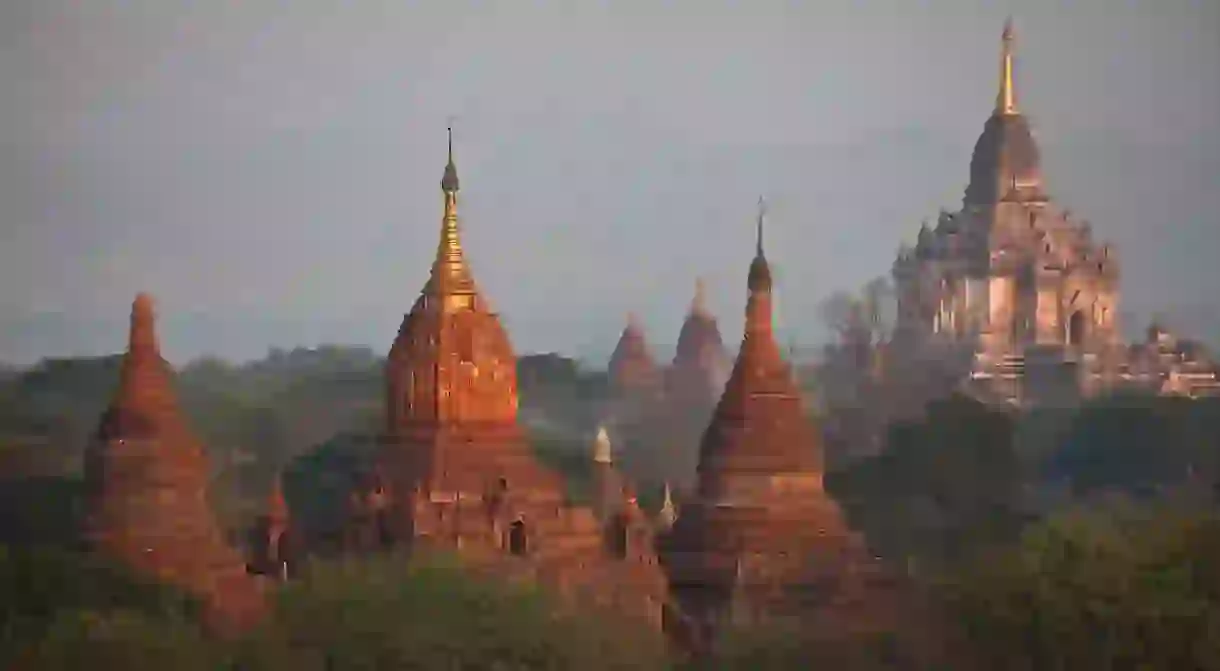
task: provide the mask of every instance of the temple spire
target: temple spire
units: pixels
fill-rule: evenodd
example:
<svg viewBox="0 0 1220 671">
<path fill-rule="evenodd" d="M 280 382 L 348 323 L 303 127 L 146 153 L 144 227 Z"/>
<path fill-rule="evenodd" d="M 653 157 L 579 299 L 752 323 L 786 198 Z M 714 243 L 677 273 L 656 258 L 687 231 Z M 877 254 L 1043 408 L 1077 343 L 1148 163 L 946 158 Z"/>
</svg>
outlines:
<svg viewBox="0 0 1220 671">
<path fill-rule="evenodd" d="M 662 530 L 667 531 L 673 527 L 677 519 L 678 515 L 676 507 L 672 498 L 672 494 L 669 482 L 667 480 L 664 484 L 664 497 L 662 507 L 658 513 L 657 520 L 659 525 Z"/>
<path fill-rule="evenodd" d="M 1002 35 L 1001 68 L 999 90 L 997 95 L 995 113 L 1001 115 L 1013 115 L 1018 114 L 1015 97 L 1014 72 L 1014 45 L 1015 37 L 1012 19 L 1010 16 L 1006 21 Z"/>
<path fill-rule="evenodd" d="M 697 277 L 695 283 L 695 290 L 690 309 L 691 314 L 700 315 L 707 315 L 706 298 L 706 291 L 705 282 L 702 277 Z"/>
<path fill-rule="evenodd" d="M 444 196 L 444 211 L 441 233 L 436 258 L 433 265 L 431 282 L 440 282 L 434 289 L 441 293 L 474 293 L 473 280 L 465 261 L 459 233 L 457 211 L 457 199 L 460 185 L 453 155 L 452 126 L 448 130 L 448 150 L 447 161 L 441 182 L 441 186 Z"/>
<path fill-rule="evenodd" d="M 159 354 L 159 348 L 156 335 L 154 301 L 148 293 L 140 293 L 134 298 L 131 315 L 129 338 L 129 350 L 134 354 Z"/>
<path fill-rule="evenodd" d="M 772 280 L 769 265 L 765 257 L 763 246 L 763 229 L 766 212 L 766 202 L 760 195 L 758 206 L 756 241 L 756 254 L 750 266 L 748 282 L 748 286 L 751 294 L 770 293 Z"/>
<path fill-rule="evenodd" d="M 757 226 L 756 239 L 756 255 L 760 258 L 764 256 L 763 245 L 763 232 L 764 220 L 766 213 L 766 204 L 764 198 L 760 196 L 758 202 Z"/>
</svg>

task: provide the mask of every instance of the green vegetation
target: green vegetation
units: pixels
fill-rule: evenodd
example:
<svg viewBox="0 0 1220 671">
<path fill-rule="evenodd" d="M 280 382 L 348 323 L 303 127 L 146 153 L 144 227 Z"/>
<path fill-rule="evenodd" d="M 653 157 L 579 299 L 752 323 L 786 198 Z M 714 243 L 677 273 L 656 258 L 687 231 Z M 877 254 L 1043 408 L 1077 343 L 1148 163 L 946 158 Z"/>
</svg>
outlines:
<svg viewBox="0 0 1220 671">
<path fill-rule="evenodd" d="M 590 615 L 560 615 L 546 595 L 528 589 L 500 586 L 474 577 L 443 557 L 426 559 L 385 556 L 310 565 L 303 577 L 279 591 L 267 623 L 244 639 L 228 642 L 210 640 L 200 632 L 188 603 L 125 578 L 120 572 L 104 571 L 78 555 L 41 553 L 34 555 L 0 554 L 0 575 L 15 598 L 5 612 L 3 661 L 19 659 L 27 669 L 115 668 L 256 669 L 501 669 L 561 670 L 663 669 L 668 661 L 658 634 Z"/>
<path fill-rule="evenodd" d="M 1005 549 L 985 551 L 965 569 L 943 579 L 943 591 L 990 669 L 1220 669 L 1220 518 L 1213 512 L 1165 504 L 1142 506 L 1123 503 L 1062 513 L 1028 530 L 1019 543 Z"/>
</svg>

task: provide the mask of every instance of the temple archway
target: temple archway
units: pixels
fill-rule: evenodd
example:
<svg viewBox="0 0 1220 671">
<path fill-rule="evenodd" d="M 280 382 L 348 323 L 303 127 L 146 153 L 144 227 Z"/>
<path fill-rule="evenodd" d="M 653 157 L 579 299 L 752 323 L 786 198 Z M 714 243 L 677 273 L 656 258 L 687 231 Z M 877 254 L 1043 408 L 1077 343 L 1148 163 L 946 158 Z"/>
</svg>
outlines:
<svg viewBox="0 0 1220 671">
<path fill-rule="evenodd" d="M 606 531 L 607 537 L 607 548 L 612 557 L 619 559 L 626 559 L 629 545 L 628 533 L 629 533 L 628 525 L 621 515 L 616 515 L 611 520 Z"/>
<path fill-rule="evenodd" d="M 1087 322 L 1083 310 L 1076 310 L 1070 315 L 1068 322 L 1067 335 L 1068 345 L 1077 346 L 1084 344 L 1086 325 Z"/>
</svg>

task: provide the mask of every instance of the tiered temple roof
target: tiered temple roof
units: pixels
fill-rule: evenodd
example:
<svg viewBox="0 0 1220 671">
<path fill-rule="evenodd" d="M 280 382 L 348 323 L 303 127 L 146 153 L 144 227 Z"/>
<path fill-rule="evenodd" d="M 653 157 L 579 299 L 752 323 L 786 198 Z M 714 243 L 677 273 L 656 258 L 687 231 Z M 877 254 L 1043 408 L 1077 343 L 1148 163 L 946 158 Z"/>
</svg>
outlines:
<svg viewBox="0 0 1220 671">
<path fill-rule="evenodd" d="M 702 444 L 695 496 L 685 504 L 665 542 L 664 557 L 675 593 L 687 616 L 711 628 L 729 618 L 736 620 L 792 615 L 844 602 L 857 569 L 870 563 L 859 539 L 847 529 L 839 509 L 822 488 L 822 462 L 818 432 L 804 414 L 797 388 L 772 333 L 771 271 L 762 249 L 762 214 L 760 210 L 756 254 L 749 270 L 745 333 L 738 358 Z"/>
<path fill-rule="evenodd" d="M 159 353 L 152 298 L 141 293 L 133 303 L 128 351 L 123 360 L 119 385 L 86 455 L 86 479 L 90 506 L 85 526 L 86 539 L 94 551 L 111 558 L 156 581 L 171 584 L 203 600 L 208 624 L 221 633 L 244 629 L 262 616 L 263 602 L 260 583 L 246 574 L 245 561 L 227 544 L 209 506 L 207 489 L 210 471 L 202 443 L 188 427 L 173 391 L 170 368 Z"/>
</svg>

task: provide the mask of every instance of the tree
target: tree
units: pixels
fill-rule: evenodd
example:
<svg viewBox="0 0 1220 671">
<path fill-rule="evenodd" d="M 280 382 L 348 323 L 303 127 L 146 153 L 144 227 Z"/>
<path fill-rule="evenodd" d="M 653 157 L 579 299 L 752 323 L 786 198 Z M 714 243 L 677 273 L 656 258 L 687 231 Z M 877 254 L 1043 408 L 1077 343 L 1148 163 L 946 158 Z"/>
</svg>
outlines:
<svg viewBox="0 0 1220 671">
<path fill-rule="evenodd" d="M 982 655 L 993 669 L 1064 669 L 1091 668 L 1220 669 L 1220 548 L 1220 519 L 1212 512 L 1161 503 L 1142 507 L 1128 501 L 1062 513 L 1028 530 L 1017 545 L 981 552 L 975 561 L 943 578 L 943 593 L 968 628 Z"/>
</svg>

